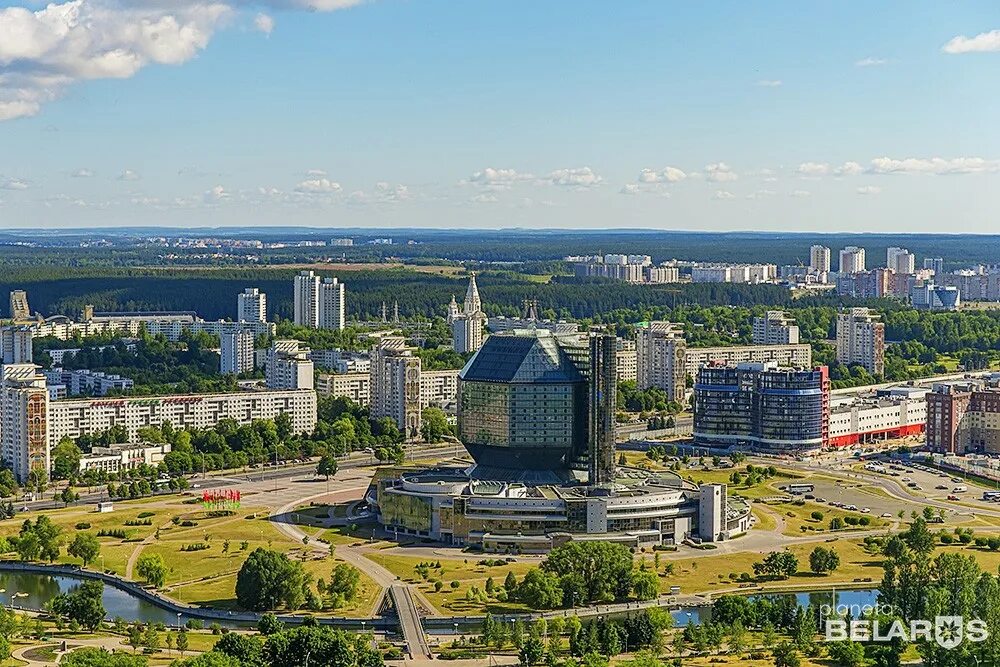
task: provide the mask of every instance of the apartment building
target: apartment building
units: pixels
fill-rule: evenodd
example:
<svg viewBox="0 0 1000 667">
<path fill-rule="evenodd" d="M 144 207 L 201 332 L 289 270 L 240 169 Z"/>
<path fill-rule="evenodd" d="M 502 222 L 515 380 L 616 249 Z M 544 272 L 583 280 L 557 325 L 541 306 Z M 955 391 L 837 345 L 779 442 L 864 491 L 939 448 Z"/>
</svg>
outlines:
<svg viewBox="0 0 1000 667">
<path fill-rule="evenodd" d="M 785 311 L 766 311 L 765 316 L 753 318 L 752 340 L 755 345 L 787 345 L 799 343 L 799 329 L 794 320 Z"/>
<path fill-rule="evenodd" d="M 421 426 L 421 361 L 406 344 L 405 338 L 397 336 L 383 336 L 371 350 L 370 391 L 370 413 L 373 418 L 391 417 L 406 438 L 411 439 L 418 437 Z"/>
<path fill-rule="evenodd" d="M 265 369 L 266 384 L 269 389 L 284 390 L 312 390 L 314 386 L 314 364 L 309 358 L 309 349 L 296 340 L 288 339 L 274 340 L 268 353 Z"/>
<path fill-rule="evenodd" d="M 251 372 L 255 369 L 255 349 L 254 345 L 255 337 L 250 332 L 233 332 L 220 336 L 220 374 L 239 374 Z"/>
<path fill-rule="evenodd" d="M 267 302 L 265 293 L 256 288 L 247 288 L 237 296 L 237 321 L 256 322 L 267 322 L 266 307 Z"/>
<path fill-rule="evenodd" d="M 838 314 L 836 327 L 837 335 L 837 362 L 844 364 L 859 364 L 874 375 L 881 376 L 884 372 L 885 338 L 885 325 L 879 319 L 879 314 L 868 308 L 851 308 Z"/>
</svg>

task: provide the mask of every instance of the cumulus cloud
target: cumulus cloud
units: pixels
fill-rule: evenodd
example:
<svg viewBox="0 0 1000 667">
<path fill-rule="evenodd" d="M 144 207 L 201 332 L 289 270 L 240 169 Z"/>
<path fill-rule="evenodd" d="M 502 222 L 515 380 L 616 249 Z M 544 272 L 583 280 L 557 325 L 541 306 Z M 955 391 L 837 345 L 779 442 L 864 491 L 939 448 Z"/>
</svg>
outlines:
<svg viewBox="0 0 1000 667">
<path fill-rule="evenodd" d="M 668 166 L 660 170 L 646 168 L 641 170 L 638 178 L 638 182 L 643 183 L 675 183 L 683 180 L 687 178 L 687 174 L 682 170 L 673 166 Z"/>
<path fill-rule="evenodd" d="M 856 189 L 856 192 L 860 195 L 875 195 L 881 193 L 882 189 L 877 186 L 868 185 L 866 186 L 861 186 Z"/>
<path fill-rule="evenodd" d="M 728 182 L 737 180 L 738 176 L 726 163 L 720 162 L 707 165 L 704 169 L 705 176 L 709 181 L 716 182 Z"/>
<path fill-rule="evenodd" d="M 863 173 L 864 168 L 860 163 L 853 161 L 848 161 L 836 169 L 835 173 L 840 176 L 854 176 Z"/>
<path fill-rule="evenodd" d="M 473 203 L 483 203 L 488 204 L 497 203 L 499 200 L 495 194 L 486 192 L 487 193 L 479 193 L 470 198 Z"/>
<path fill-rule="evenodd" d="M 589 167 L 574 168 L 562 169 L 553 171 L 546 177 L 546 181 L 554 185 L 566 187 L 585 188 L 593 187 L 602 183 L 602 178 Z"/>
<path fill-rule="evenodd" d="M 203 193 L 203 200 L 207 203 L 214 203 L 222 201 L 229 198 L 230 194 L 225 189 L 222 185 L 217 185 Z"/>
<path fill-rule="evenodd" d="M 362 0 L 172 0 L 69 0 L 50 4 L 35 11 L 19 6 L 0 8 L 0 120 L 36 115 L 44 104 L 57 98 L 71 85 L 79 81 L 113 78 L 129 78 L 149 64 L 179 65 L 188 61 L 207 46 L 216 32 L 230 23 L 232 18 L 253 4 L 283 9 L 330 11 L 361 4 Z M 255 22 L 257 29 L 273 28 L 273 21 L 261 13 Z"/>
<path fill-rule="evenodd" d="M 118 175 L 117 180 L 122 181 L 133 181 L 140 180 L 140 175 L 136 171 L 129 169 L 125 169 Z"/>
<path fill-rule="evenodd" d="M 981 33 L 973 37 L 968 37 L 964 35 L 956 36 L 945 44 L 942 48 L 943 52 L 949 54 L 960 54 L 978 52 L 1000 52 L 1000 30 L 994 30 Z"/>
<path fill-rule="evenodd" d="M 81 168 L 70 173 L 71 177 L 78 178 L 89 178 L 94 176 L 94 172 L 92 170 L 85 168 Z"/>
<path fill-rule="evenodd" d="M 826 163 L 809 162 L 805 162 L 800 164 L 797 170 L 801 176 L 810 177 L 815 177 L 827 175 L 830 171 L 830 165 Z"/>
<path fill-rule="evenodd" d="M 805 198 L 811 195 L 810 191 L 798 189 L 792 192 L 790 196 L 797 198 Z"/>
<path fill-rule="evenodd" d="M 340 184 L 327 178 L 317 178 L 315 179 L 307 179 L 297 184 L 295 188 L 296 192 L 307 194 L 326 194 L 339 192 L 343 189 Z"/>
<path fill-rule="evenodd" d="M 762 80 L 758 80 L 755 85 L 762 87 L 779 87 L 783 85 L 782 80 L 764 79 Z"/>
<path fill-rule="evenodd" d="M 310 169 L 305 172 L 306 177 L 326 177 L 328 173 L 324 170 L 320 169 Z"/>
<path fill-rule="evenodd" d="M 633 183 L 629 183 L 624 185 L 619 191 L 620 194 L 629 195 L 635 195 L 640 194 L 640 190 L 638 184 Z"/>
<path fill-rule="evenodd" d="M 732 199 L 736 196 L 734 194 L 728 191 L 723 190 L 719 190 L 715 192 L 715 193 L 713 198 L 717 200 L 727 200 Z"/>
<path fill-rule="evenodd" d="M 883 65 L 887 64 L 888 60 L 883 58 L 867 57 L 862 59 L 855 62 L 855 66 L 860 67 L 874 67 Z"/>
<path fill-rule="evenodd" d="M 1000 171 L 1000 160 L 989 160 L 979 157 L 960 157 L 948 159 L 939 157 L 927 158 L 915 158 L 895 159 L 887 157 L 872 159 L 870 172 L 881 174 L 930 174 L 941 175 L 987 173 Z"/>
<path fill-rule="evenodd" d="M 254 20 L 254 26 L 256 30 L 267 35 L 270 35 L 274 28 L 275 22 L 272 17 L 264 13 L 258 13 Z"/>
<path fill-rule="evenodd" d="M 21 190 L 25 190 L 29 188 L 29 184 L 24 180 L 16 178 L 10 178 L 0 181 L 0 189 L 17 191 Z"/>
<path fill-rule="evenodd" d="M 508 189 L 515 183 L 534 179 L 533 175 L 526 173 L 521 173 L 514 169 L 488 167 L 473 173 L 464 183 L 476 185 L 493 190 L 503 190 Z"/>
<path fill-rule="evenodd" d="M 755 200 L 767 198 L 775 196 L 777 194 L 775 191 L 768 189 L 761 189 L 753 192 L 745 196 L 750 200 Z"/>
</svg>

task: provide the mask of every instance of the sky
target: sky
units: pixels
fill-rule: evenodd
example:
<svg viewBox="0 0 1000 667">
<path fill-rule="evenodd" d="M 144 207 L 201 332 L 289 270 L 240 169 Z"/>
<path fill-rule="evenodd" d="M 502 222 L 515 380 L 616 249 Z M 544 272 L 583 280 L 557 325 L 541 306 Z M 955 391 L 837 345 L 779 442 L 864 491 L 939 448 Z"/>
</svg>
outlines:
<svg viewBox="0 0 1000 667">
<path fill-rule="evenodd" d="M 1000 2 L 983 1 L 759 2 L 371 0 L 78 0 L 46 4 L 29 0 L 0 0 L 0 228 L 56 228 L 130 225 L 504 228 L 521 227 L 907 232 L 996 232 L 1000 208 Z"/>
</svg>

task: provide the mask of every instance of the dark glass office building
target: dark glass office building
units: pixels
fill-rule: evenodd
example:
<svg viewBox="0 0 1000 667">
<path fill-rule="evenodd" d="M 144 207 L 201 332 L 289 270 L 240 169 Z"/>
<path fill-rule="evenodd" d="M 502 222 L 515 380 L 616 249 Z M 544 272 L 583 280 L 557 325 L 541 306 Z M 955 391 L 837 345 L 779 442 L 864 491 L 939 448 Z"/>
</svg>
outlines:
<svg viewBox="0 0 1000 667">
<path fill-rule="evenodd" d="M 535 330 L 491 336 L 460 373 L 458 421 L 459 437 L 478 464 L 491 467 L 525 470 L 552 470 L 568 468 L 571 461 L 584 454 L 587 448 L 588 408 L 587 349 L 570 339 Z"/>
<path fill-rule="evenodd" d="M 700 369 L 694 391 L 694 437 L 697 444 L 710 445 L 737 446 L 760 450 L 793 453 L 823 449 L 829 442 L 829 375 L 825 366 L 810 370 L 781 368 L 773 364 L 741 364 L 736 366 L 707 366 Z"/>
</svg>

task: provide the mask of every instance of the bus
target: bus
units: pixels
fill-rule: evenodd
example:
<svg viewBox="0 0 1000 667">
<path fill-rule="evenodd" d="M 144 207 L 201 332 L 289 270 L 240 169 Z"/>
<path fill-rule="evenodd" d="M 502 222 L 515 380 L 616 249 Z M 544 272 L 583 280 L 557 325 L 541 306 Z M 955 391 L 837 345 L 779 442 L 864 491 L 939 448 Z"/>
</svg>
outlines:
<svg viewBox="0 0 1000 667">
<path fill-rule="evenodd" d="M 800 483 L 798 484 L 789 484 L 787 488 L 788 493 L 797 494 L 811 493 L 814 489 L 814 484 L 804 484 Z"/>
<path fill-rule="evenodd" d="M 984 491 L 982 495 L 982 500 L 990 502 L 1000 502 L 1000 491 Z"/>
</svg>

